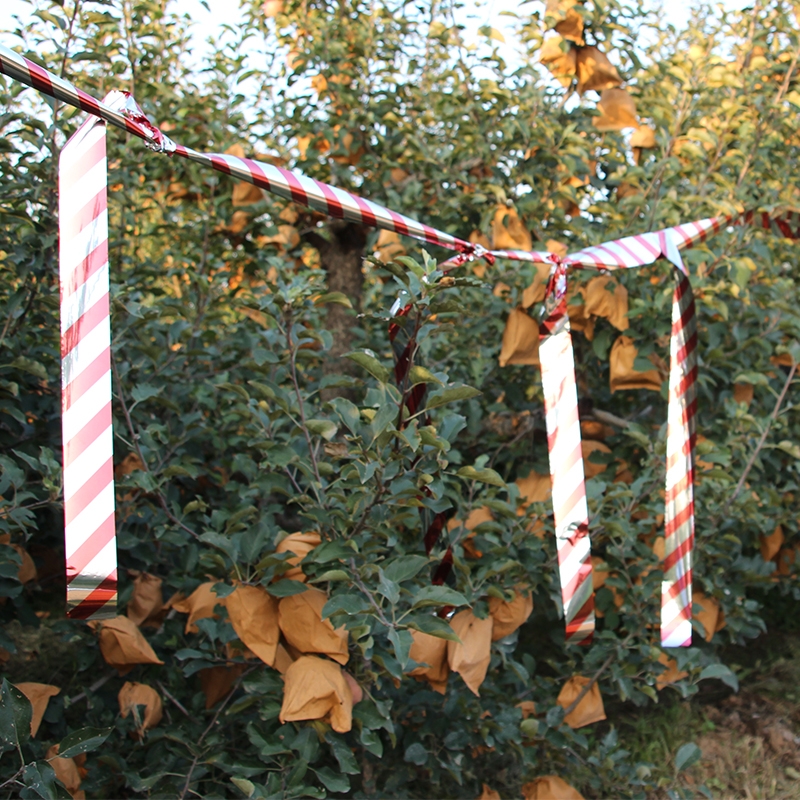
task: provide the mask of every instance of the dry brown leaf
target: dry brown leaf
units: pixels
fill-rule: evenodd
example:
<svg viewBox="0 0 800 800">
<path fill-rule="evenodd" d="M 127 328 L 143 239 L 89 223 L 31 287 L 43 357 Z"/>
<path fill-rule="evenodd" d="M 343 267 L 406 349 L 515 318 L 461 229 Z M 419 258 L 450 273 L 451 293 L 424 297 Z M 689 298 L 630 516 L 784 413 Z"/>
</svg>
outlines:
<svg viewBox="0 0 800 800">
<path fill-rule="evenodd" d="M 247 212 L 239 210 L 233 213 L 231 220 L 224 229 L 234 234 L 238 234 L 245 228 L 248 223 L 250 218 Z"/>
<path fill-rule="evenodd" d="M 126 476 L 136 471 L 145 470 L 145 465 L 137 453 L 130 453 L 114 468 L 115 480 L 120 481 Z"/>
<path fill-rule="evenodd" d="M 625 89 L 619 88 L 608 88 L 601 91 L 601 98 L 597 105 L 600 115 L 592 119 L 594 127 L 600 131 L 615 131 L 636 126 L 638 122 L 635 101 Z"/>
<path fill-rule="evenodd" d="M 531 285 L 524 290 L 521 304 L 523 309 L 527 309 L 535 303 L 543 301 L 546 293 L 546 288 L 549 278 L 550 268 L 549 264 L 542 263 L 536 265 L 537 272 Z"/>
<path fill-rule="evenodd" d="M 654 129 L 646 125 L 640 125 L 633 133 L 630 140 L 630 145 L 635 148 L 646 149 L 652 149 L 657 146 Z"/>
<path fill-rule="evenodd" d="M 578 48 L 576 65 L 578 80 L 577 91 L 582 94 L 591 90 L 599 92 L 621 86 L 622 80 L 616 69 L 604 53 L 594 46 Z"/>
<path fill-rule="evenodd" d="M 327 90 L 328 82 L 326 78 L 322 73 L 318 73 L 309 80 L 312 87 L 317 93 L 318 95 L 322 95 Z"/>
<path fill-rule="evenodd" d="M 135 664 L 164 664 L 158 658 L 150 645 L 134 622 L 125 616 L 118 616 L 112 619 L 89 623 L 99 634 L 99 642 L 101 653 L 105 661 L 111 666 L 116 667 L 121 675 L 127 673 Z"/>
<path fill-rule="evenodd" d="M 592 439 L 601 441 L 609 437 L 614 435 L 614 429 L 610 426 L 596 420 L 581 420 L 580 425 L 582 438 L 587 439 Z"/>
<path fill-rule="evenodd" d="M 429 665 L 415 667 L 409 674 L 417 679 L 427 681 L 435 691 L 444 695 L 450 670 L 447 658 L 447 640 L 415 630 L 411 630 L 412 644 L 409 652 L 410 658 L 420 664 Z"/>
<path fill-rule="evenodd" d="M 343 665 L 349 660 L 348 646 L 348 633 L 344 626 L 334 629 L 329 619 L 322 620 L 321 612 L 328 599 L 323 591 L 316 589 L 308 589 L 303 593 L 283 598 L 279 601 L 279 620 L 280 628 L 288 643 L 303 653 L 317 653 L 326 655 Z"/>
<path fill-rule="evenodd" d="M 489 613 L 493 620 L 492 641 L 496 641 L 512 634 L 528 619 L 533 609 L 533 600 L 531 595 L 515 590 L 515 595 L 511 603 L 496 597 L 489 597 Z"/>
<path fill-rule="evenodd" d="M 584 294 L 586 315 L 605 318 L 618 330 L 623 331 L 629 327 L 628 318 L 628 290 L 614 278 L 609 276 L 600 276 L 589 281 L 585 288 Z"/>
<path fill-rule="evenodd" d="M 606 719 L 603 702 L 598 683 L 595 682 L 573 711 L 565 716 L 564 720 L 571 728 L 576 729 Z M 590 682 L 589 678 L 577 675 L 572 677 L 566 681 L 558 696 L 557 703 L 566 709 L 573 703 L 586 685 Z"/>
<path fill-rule="evenodd" d="M 389 262 L 400 256 L 405 255 L 407 252 L 401 241 L 400 237 L 396 232 L 380 229 L 375 251 L 378 257 L 385 262 Z"/>
<path fill-rule="evenodd" d="M 591 556 L 593 590 L 596 591 L 604 586 L 609 575 L 609 567 L 602 557 L 596 556 Z"/>
<path fill-rule="evenodd" d="M 558 776 L 544 776 L 522 786 L 522 790 L 523 800 L 584 800 L 583 796 L 575 789 Z"/>
<path fill-rule="evenodd" d="M 657 369 L 641 372 L 634 369 L 634 363 L 638 351 L 632 338 L 625 336 L 619 336 L 612 347 L 609 359 L 610 365 L 610 388 L 612 393 L 622 390 L 639 389 L 645 389 L 660 392 L 662 381 L 662 377 Z"/>
<path fill-rule="evenodd" d="M 133 593 L 126 609 L 127 617 L 140 626 L 146 621 L 159 615 L 164 606 L 161 588 L 162 584 L 162 579 L 148 573 L 141 573 L 135 577 L 133 584 Z"/>
<path fill-rule="evenodd" d="M 161 697 L 153 688 L 145 684 L 134 682 L 125 682 L 118 694 L 118 699 L 121 716 L 126 719 L 132 712 L 139 728 L 139 737 L 142 738 L 144 731 L 155 727 L 162 720 L 163 710 Z M 145 706 L 144 714 L 136 710 L 136 706 Z"/>
<path fill-rule="evenodd" d="M 53 769 L 58 779 L 66 788 L 74 800 L 80 800 L 80 797 L 85 797 L 84 791 L 80 790 L 81 778 L 77 764 L 73 758 L 65 758 L 58 756 L 59 749 L 59 745 L 55 744 L 48 749 L 45 756 L 50 765 Z"/>
<path fill-rule="evenodd" d="M 515 208 L 501 203 L 497 205 L 492 228 L 493 233 L 492 240 L 494 249 L 500 249 L 532 251 L 532 239 L 531 235 L 524 226 Z"/>
<path fill-rule="evenodd" d="M 623 200 L 623 199 L 641 194 L 641 188 L 633 184 L 623 181 L 616 187 L 616 194 L 618 199 Z M 636 163 L 638 164 L 638 159 Z"/>
<path fill-rule="evenodd" d="M 530 503 L 537 502 L 548 502 L 552 493 L 552 483 L 550 474 L 540 474 L 532 470 L 526 478 L 518 478 L 515 483 L 519 489 L 523 511 Z"/>
<path fill-rule="evenodd" d="M 321 535 L 316 532 L 296 532 L 288 535 L 281 540 L 276 547 L 276 553 L 290 552 L 295 555 L 286 562 L 294 567 L 283 574 L 283 578 L 305 582 L 306 578 L 299 565 L 303 558 L 315 548 L 321 544 Z M 346 447 L 343 455 L 346 455 Z"/>
<path fill-rule="evenodd" d="M 457 518 L 450 519 L 447 524 L 447 530 L 451 531 L 456 529 L 462 527 L 469 531 L 481 524 L 493 520 L 493 516 L 488 506 L 485 506 L 472 509 L 465 522 Z"/>
<path fill-rule="evenodd" d="M 31 736 L 35 737 L 40 726 L 50 698 L 60 693 L 60 688 L 52 685 L 30 682 L 15 683 L 16 688 L 24 694 L 30 702 L 32 707 L 31 726 Z"/>
<path fill-rule="evenodd" d="M 353 698 L 351 690 L 340 666 L 330 661 L 312 656 L 302 656 L 289 667 L 284 676 L 284 696 L 279 718 L 281 722 L 323 719 L 329 722 L 335 731 L 342 733 L 350 731 L 352 726 L 352 716 Z"/>
<path fill-rule="evenodd" d="M 201 686 L 206 698 L 205 709 L 211 708 L 218 702 L 228 695 L 245 668 L 242 663 L 229 666 L 216 666 L 199 671 Z"/>
<path fill-rule="evenodd" d="M 667 686 L 687 677 L 689 673 L 686 671 L 678 670 L 676 660 L 670 657 L 663 651 L 659 657 L 658 662 L 666 667 L 666 670 L 657 676 L 656 683 L 656 687 L 659 691 Z"/>
<path fill-rule="evenodd" d="M 501 800 L 501 796 L 498 792 L 494 790 L 485 783 L 482 783 L 482 791 L 481 795 L 476 800 Z"/>
<path fill-rule="evenodd" d="M 281 224 L 277 226 L 278 233 L 270 236 L 265 235 L 257 237 L 256 241 L 259 246 L 265 246 L 269 244 L 277 245 L 281 249 L 290 250 L 296 247 L 300 244 L 300 235 L 298 230 L 292 224 Z"/>
<path fill-rule="evenodd" d="M 239 585 L 224 600 L 231 624 L 239 639 L 257 656 L 265 663 L 271 666 L 274 664 L 280 632 L 278 622 L 278 601 L 268 593 L 264 587 L 259 586 Z"/>
<path fill-rule="evenodd" d="M 33 559 L 25 548 L 18 544 L 9 545 L 20 555 L 21 563 L 17 572 L 17 579 L 23 584 L 33 581 L 37 578 L 37 570 Z"/>
<path fill-rule="evenodd" d="M 606 464 L 596 463 L 590 459 L 591 453 L 598 452 L 608 454 L 612 452 L 609 447 L 600 441 L 590 440 L 582 440 L 581 444 L 582 454 L 584 465 L 584 471 L 586 478 L 591 478 L 597 476 L 606 469 Z"/>
<path fill-rule="evenodd" d="M 705 638 L 707 642 L 711 642 L 715 633 L 725 627 L 726 623 L 724 617 L 724 615 L 718 602 L 715 598 L 706 596 L 702 591 L 693 591 L 692 598 L 693 605 L 700 605 L 702 610 L 694 615 L 697 621 L 701 623 L 705 631 Z"/>
<path fill-rule="evenodd" d="M 211 590 L 216 582 L 207 582 L 202 584 L 187 598 L 180 598 L 172 601 L 172 607 L 180 613 L 188 613 L 188 617 L 185 628 L 185 633 L 195 633 L 199 630 L 195 624 L 198 620 L 210 617 L 215 617 L 214 609 L 217 604 L 223 605 L 222 600 Z"/>
<path fill-rule="evenodd" d="M 525 700 L 516 704 L 514 708 L 519 708 L 521 711 L 523 719 L 527 719 L 531 717 L 536 715 L 536 707 L 534 702 L 530 700 Z"/>
<path fill-rule="evenodd" d="M 763 561 L 773 561 L 778 554 L 785 540 L 782 527 L 779 523 L 772 533 L 768 536 L 761 535 L 760 540 L 760 549 Z"/>
<path fill-rule="evenodd" d="M 749 406 L 753 399 L 754 395 L 754 388 L 753 384 L 747 383 L 734 383 L 734 393 L 733 391 L 734 398 L 737 403 L 743 403 L 747 406 Z"/>
<path fill-rule="evenodd" d="M 550 72 L 563 86 L 568 87 L 572 82 L 577 72 L 577 61 L 578 49 L 568 42 L 565 49 L 562 49 L 562 43 L 566 41 L 559 35 L 555 35 L 544 40 L 540 55 L 540 62 L 545 65 Z"/>
<path fill-rule="evenodd" d="M 479 688 L 485 678 L 491 658 L 491 645 L 493 621 L 491 617 L 480 619 L 469 610 L 465 609 L 455 614 L 451 621 L 451 626 L 461 642 L 447 641 L 447 653 L 449 666 L 452 671 L 460 674 L 467 686 L 475 695 L 479 695 Z"/>
<path fill-rule="evenodd" d="M 499 361 L 501 367 L 509 365 L 539 365 L 539 327 L 529 314 L 521 309 L 512 309 L 507 320 L 503 336 Z"/>
<path fill-rule="evenodd" d="M 556 20 L 553 27 L 562 37 L 580 45 L 584 44 L 583 34 L 584 24 L 582 15 L 574 8 L 581 3 L 576 0 L 547 0 L 546 7 L 546 17 Z"/>
</svg>

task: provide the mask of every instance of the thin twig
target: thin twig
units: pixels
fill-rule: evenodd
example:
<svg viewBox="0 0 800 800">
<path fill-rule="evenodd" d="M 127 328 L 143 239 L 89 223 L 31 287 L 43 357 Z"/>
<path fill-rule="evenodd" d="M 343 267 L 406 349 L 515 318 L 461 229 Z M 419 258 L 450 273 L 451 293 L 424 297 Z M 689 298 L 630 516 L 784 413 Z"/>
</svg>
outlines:
<svg viewBox="0 0 800 800">
<path fill-rule="evenodd" d="M 594 675 L 589 681 L 581 690 L 573 702 L 565 708 L 564 713 L 565 717 L 572 713 L 615 659 L 618 654 L 614 650 L 606 659 Z M 619 645 L 624 648 L 631 636 L 629 636 Z"/>
<path fill-rule="evenodd" d="M 185 708 L 163 685 L 161 681 L 157 681 L 158 685 L 165 696 L 187 717 L 191 716 L 189 712 Z"/>
<path fill-rule="evenodd" d="M 87 699 L 88 693 L 96 691 L 112 678 L 115 677 L 115 673 L 109 673 L 99 679 L 94 683 L 84 692 L 80 693 L 74 697 L 65 699 L 65 704 L 67 707 L 71 706 L 80 701 Z"/>
<path fill-rule="evenodd" d="M 772 425 L 776 418 L 797 369 L 797 364 L 793 364 L 788 375 L 785 383 L 758 443 L 747 464 L 739 480 L 732 496 L 729 502 L 733 502 L 740 492 L 760 452 L 764 445 Z"/>
</svg>

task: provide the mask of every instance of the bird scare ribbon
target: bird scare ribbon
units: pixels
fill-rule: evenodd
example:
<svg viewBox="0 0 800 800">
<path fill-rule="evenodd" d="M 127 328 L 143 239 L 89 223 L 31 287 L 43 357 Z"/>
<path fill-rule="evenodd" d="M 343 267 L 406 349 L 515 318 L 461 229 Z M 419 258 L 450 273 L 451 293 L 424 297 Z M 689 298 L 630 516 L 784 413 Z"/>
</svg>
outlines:
<svg viewBox="0 0 800 800">
<path fill-rule="evenodd" d="M 673 299 L 668 416 L 664 578 L 662 586 L 661 638 L 663 646 L 683 646 L 691 643 L 691 559 L 694 537 L 693 462 L 695 431 L 697 356 L 695 311 L 690 283 L 679 253 L 729 224 L 754 224 L 790 238 L 800 238 L 800 215 L 791 212 L 774 218 L 760 212 L 712 218 L 608 242 L 560 258 L 549 253 L 508 250 L 489 250 L 418 222 L 375 203 L 293 171 L 226 154 L 203 153 L 175 144 L 152 124 L 128 93 L 113 93 L 113 102 L 101 102 L 0 44 L 0 72 L 143 139 L 150 149 L 187 159 L 255 185 L 282 198 L 337 218 L 394 232 L 457 252 L 440 266 L 443 272 L 480 257 L 492 264 L 496 258 L 552 264 L 540 329 L 540 352 L 561 586 L 568 641 L 578 643 L 590 642 L 594 627 L 589 535 L 572 344 L 566 302 L 567 273 L 572 268 L 610 270 L 648 265 L 663 257 L 675 265 L 677 279 Z M 104 543 L 94 559 L 86 560 L 92 552 L 68 543 L 68 558 L 73 558 L 70 584 L 75 586 L 73 617 L 108 613 L 111 598 L 94 610 L 115 579 L 115 570 L 100 579 L 100 573 L 112 564 L 107 554 L 113 550 L 113 509 L 100 528 L 88 536 L 67 517 L 68 534 L 80 530 L 86 541 Z M 94 509 L 80 504 L 98 487 L 113 499 L 113 484 L 99 479 L 67 485 L 68 450 L 76 433 L 75 422 L 65 423 L 65 494 L 74 501 L 70 507 Z M 98 432 L 109 430 L 102 417 L 97 425 L 95 474 L 107 475 L 111 465 L 99 441 L 110 443 L 110 433 L 103 440 Z M 110 381 L 106 378 L 93 383 L 98 399 L 102 393 L 110 410 Z M 83 324 L 71 332 L 78 317 L 65 316 L 61 328 L 73 337 L 84 330 Z M 83 303 L 86 330 L 103 313 Z M 104 211 L 89 221 L 98 236 L 105 220 Z M 74 365 L 65 368 L 65 393 L 75 378 Z M 66 341 L 65 364 L 76 362 L 82 351 L 69 360 L 72 350 Z M 79 368 L 88 377 L 94 375 L 88 364 Z M 82 185 L 78 172 L 71 179 Z M 62 202 L 66 215 L 73 209 Z M 104 505 L 97 518 L 109 509 Z"/>
<path fill-rule="evenodd" d="M 59 156 L 59 264 L 61 331 L 63 469 L 67 598 L 68 617 L 81 619 L 95 619 L 116 616 L 117 576 L 111 399 L 111 348 L 108 245 L 106 123 L 91 115 L 67 142 Z M 113 92 L 106 99 L 107 104 L 126 102 L 121 92 Z"/>
</svg>

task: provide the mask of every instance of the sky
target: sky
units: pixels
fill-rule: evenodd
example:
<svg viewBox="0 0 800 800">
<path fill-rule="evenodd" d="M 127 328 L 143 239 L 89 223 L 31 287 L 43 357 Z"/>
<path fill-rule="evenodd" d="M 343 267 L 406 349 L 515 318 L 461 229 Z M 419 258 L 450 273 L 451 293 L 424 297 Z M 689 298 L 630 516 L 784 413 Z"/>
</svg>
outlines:
<svg viewBox="0 0 800 800">
<path fill-rule="evenodd" d="M 208 38 L 218 33 L 222 22 L 234 23 L 237 5 L 236 0 L 207 0 L 208 11 L 199 0 L 176 0 L 175 7 L 190 15 L 194 21 L 194 35 L 198 50 L 203 51 Z M 468 37 L 478 38 L 478 28 L 487 25 L 503 30 L 510 24 L 502 15 L 503 11 L 519 10 L 523 5 L 532 8 L 544 3 L 540 0 L 530 0 L 524 4 L 516 0 L 467 0 L 460 14 L 460 22 L 466 25 Z M 17 15 L 24 19 L 29 14 L 32 7 L 30 0 L 0 0 L 0 42 L 6 43 L 10 40 L 1 33 L 16 28 L 12 18 Z M 664 21 L 681 28 L 688 20 L 693 3 L 688 0 L 653 0 L 653 7 L 662 5 Z M 725 0 L 724 5 L 729 8 L 741 8 L 748 4 L 746 0 Z"/>
</svg>

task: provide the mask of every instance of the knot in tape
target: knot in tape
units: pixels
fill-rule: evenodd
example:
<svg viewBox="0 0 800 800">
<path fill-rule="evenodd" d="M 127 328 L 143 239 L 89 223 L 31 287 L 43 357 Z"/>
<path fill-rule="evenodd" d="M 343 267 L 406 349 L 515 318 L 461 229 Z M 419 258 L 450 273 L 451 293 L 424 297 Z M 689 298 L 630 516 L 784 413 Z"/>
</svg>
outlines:
<svg viewBox="0 0 800 800">
<path fill-rule="evenodd" d="M 151 122 L 130 92 L 121 92 L 125 99 L 122 111 L 126 118 L 141 128 L 146 135 L 145 144 L 149 149 L 155 152 L 172 153 L 177 149 L 175 143 Z"/>
<path fill-rule="evenodd" d="M 562 257 L 556 254 L 550 254 L 547 259 L 552 262 L 552 265 L 546 288 L 544 304 L 542 311 L 543 316 L 550 317 L 558 308 L 561 304 L 566 302 L 567 284 L 567 270 L 568 264 Z"/>
</svg>

